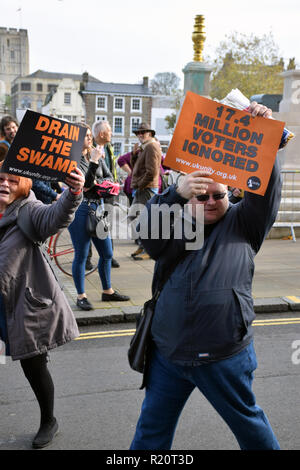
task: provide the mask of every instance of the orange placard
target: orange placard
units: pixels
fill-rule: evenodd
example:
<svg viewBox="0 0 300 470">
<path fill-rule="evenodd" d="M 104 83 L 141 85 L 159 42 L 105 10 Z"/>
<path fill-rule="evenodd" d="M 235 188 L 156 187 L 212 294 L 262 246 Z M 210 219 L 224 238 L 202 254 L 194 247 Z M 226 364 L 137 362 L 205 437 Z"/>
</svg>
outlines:
<svg viewBox="0 0 300 470">
<path fill-rule="evenodd" d="M 249 112 L 239 110 L 188 91 L 186 95 L 176 127 L 164 163 L 168 167 L 182 172 L 189 173 L 199 170 L 208 170 L 215 181 L 262 195 L 265 193 L 278 149 L 284 127 L 284 122 L 264 118 L 260 116 L 252 117 Z"/>
</svg>

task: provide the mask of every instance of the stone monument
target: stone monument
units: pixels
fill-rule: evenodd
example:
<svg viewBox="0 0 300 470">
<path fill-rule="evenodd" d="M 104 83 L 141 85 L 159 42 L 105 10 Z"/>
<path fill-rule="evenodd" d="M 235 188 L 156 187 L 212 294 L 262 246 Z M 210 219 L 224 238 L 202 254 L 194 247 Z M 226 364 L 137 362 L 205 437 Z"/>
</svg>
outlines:
<svg viewBox="0 0 300 470">
<path fill-rule="evenodd" d="M 300 70 L 294 69 L 286 71 L 281 74 L 284 78 L 284 83 L 283 98 L 279 106 L 279 112 L 273 113 L 274 118 L 285 122 L 285 127 L 289 129 L 295 136 L 284 149 L 279 152 L 281 163 L 283 169 L 300 169 Z"/>
<path fill-rule="evenodd" d="M 203 61 L 203 54 L 204 44 L 206 37 L 204 30 L 204 15 L 197 15 L 195 18 L 194 30 L 192 35 L 192 39 L 194 44 L 194 61 L 187 64 L 183 70 L 184 76 L 184 95 L 188 90 L 209 98 L 210 84 L 210 75 L 212 70 L 211 66 Z"/>
</svg>

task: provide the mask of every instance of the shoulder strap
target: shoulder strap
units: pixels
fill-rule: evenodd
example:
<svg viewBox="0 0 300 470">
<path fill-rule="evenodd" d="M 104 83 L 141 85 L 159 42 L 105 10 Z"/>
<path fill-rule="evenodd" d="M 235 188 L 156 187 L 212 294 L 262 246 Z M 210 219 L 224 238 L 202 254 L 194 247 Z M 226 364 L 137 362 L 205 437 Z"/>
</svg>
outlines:
<svg viewBox="0 0 300 470">
<path fill-rule="evenodd" d="M 169 278 L 181 261 L 185 258 L 188 253 L 185 250 L 171 265 L 170 267 L 166 269 L 164 273 L 160 283 L 156 289 L 156 290 L 153 297 L 156 301 L 157 300 L 165 284 Z"/>
<path fill-rule="evenodd" d="M 31 218 L 29 214 L 29 203 L 25 203 L 24 205 L 20 207 L 18 214 L 17 224 L 18 226 L 25 236 L 35 244 L 40 245 L 42 244 L 42 241 L 38 235 L 32 222 Z"/>
</svg>

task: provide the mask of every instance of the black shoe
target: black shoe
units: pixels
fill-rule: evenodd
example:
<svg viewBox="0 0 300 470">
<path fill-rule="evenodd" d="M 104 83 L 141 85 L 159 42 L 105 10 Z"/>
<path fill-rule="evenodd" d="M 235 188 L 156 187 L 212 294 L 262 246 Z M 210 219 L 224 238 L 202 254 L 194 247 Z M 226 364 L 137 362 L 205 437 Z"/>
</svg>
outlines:
<svg viewBox="0 0 300 470">
<path fill-rule="evenodd" d="M 131 254 L 131 257 L 135 258 L 137 255 L 141 254 L 144 250 L 142 246 L 139 246 L 135 252 Z"/>
<path fill-rule="evenodd" d="M 151 259 L 149 255 L 147 254 L 145 250 L 143 250 L 139 255 L 133 256 L 131 257 L 135 260 L 147 260 Z"/>
<path fill-rule="evenodd" d="M 32 443 L 32 447 L 36 449 L 42 448 L 45 447 L 50 444 L 55 436 L 58 432 L 58 424 L 55 418 L 54 418 L 52 422 L 47 424 L 41 425 L 41 426 Z"/>
<path fill-rule="evenodd" d="M 79 307 L 83 310 L 92 310 L 93 308 L 92 304 L 90 303 L 86 297 L 85 297 L 81 299 L 78 299 L 77 297 L 77 303 L 76 303 L 78 307 Z"/>
<path fill-rule="evenodd" d="M 126 301 L 130 300 L 130 297 L 125 295 L 120 294 L 116 291 L 112 294 L 102 293 L 102 301 Z"/>
<path fill-rule="evenodd" d="M 120 266 L 120 265 L 117 260 L 116 261 L 113 257 L 112 259 L 111 266 L 114 268 L 119 268 Z"/>
<path fill-rule="evenodd" d="M 90 271 L 94 268 L 94 266 L 91 262 L 90 260 L 87 260 L 85 267 L 85 270 Z"/>
</svg>

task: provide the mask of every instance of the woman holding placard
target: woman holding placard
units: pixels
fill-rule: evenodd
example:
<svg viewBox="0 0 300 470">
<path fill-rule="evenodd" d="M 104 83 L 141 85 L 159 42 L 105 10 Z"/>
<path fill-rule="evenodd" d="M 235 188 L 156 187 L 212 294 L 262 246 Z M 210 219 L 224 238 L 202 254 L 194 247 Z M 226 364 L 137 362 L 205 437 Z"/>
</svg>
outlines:
<svg viewBox="0 0 300 470">
<path fill-rule="evenodd" d="M 53 413 L 54 409 L 54 385 L 47 366 L 48 358 L 47 351 L 68 342 L 79 335 L 75 318 L 66 298 L 62 291 L 41 247 L 29 236 L 29 232 L 34 233 L 39 241 L 43 241 L 70 223 L 77 208 L 81 201 L 84 178 L 82 172 L 76 168 L 65 181 L 70 187 L 64 191 L 60 199 L 52 205 L 46 205 L 36 199 L 31 189 L 32 183 L 31 179 L 0 171 L 0 343 L 5 345 L 6 355 L 10 355 L 13 360 L 20 360 L 22 368 L 39 403 L 41 415 L 40 428 L 32 443 L 34 448 L 42 448 L 50 443 L 58 430 L 58 425 Z M 25 212 L 26 223 L 21 224 L 21 215 Z M 26 230 L 30 221 L 31 231 Z"/>
</svg>

